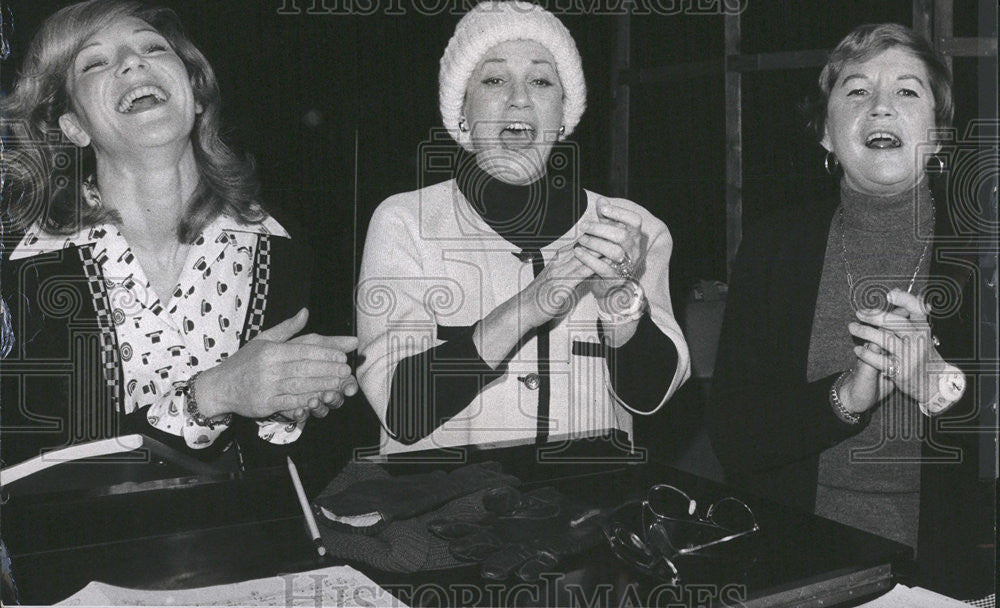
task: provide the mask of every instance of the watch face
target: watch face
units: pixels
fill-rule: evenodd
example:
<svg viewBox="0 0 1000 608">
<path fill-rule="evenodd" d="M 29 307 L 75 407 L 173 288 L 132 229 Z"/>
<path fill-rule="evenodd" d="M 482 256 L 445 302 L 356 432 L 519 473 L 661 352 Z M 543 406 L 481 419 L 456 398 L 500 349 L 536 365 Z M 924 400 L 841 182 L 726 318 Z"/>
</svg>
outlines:
<svg viewBox="0 0 1000 608">
<path fill-rule="evenodd" d="M 963 395 L 965 388 L 965 380 L 964 375 L 960 371 L 946 374 L 942 376 L 939 382 L 939 389 L 940 393 L 952 401 L 956 401 Z"/>
<path fill-rule="evenodd" d="M 632 279 L 628 279 L 621 285 L 613 289 L 608 295 L 606 300 L 610 309 L 607 312 L 613 316 L 618 317 L 633 317 L 643 310 L 645 303 L 645 292 L 641 285 L 636 281 Z"/>
<path fill-rule="evenodd" d="M 640 283 L 631 279 L 626 282 L 626 284 L 632 292 L 632 302 L 628 314 L 636 314 L 643 310 L 645 303 L 645 293 Z"/>
</svg>

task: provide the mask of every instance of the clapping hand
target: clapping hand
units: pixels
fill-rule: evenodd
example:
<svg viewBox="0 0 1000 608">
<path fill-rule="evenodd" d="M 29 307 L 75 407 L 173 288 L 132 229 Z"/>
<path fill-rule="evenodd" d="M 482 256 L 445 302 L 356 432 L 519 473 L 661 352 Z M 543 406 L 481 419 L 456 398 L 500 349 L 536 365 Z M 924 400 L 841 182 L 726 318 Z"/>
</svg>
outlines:
<svg viewBox="0 0 1000 608">
<path fill-rule="evenodd" d="M 585 227 L 583 236 L 579 239 L 575 254 L 594 274 L 595 278 L 591 283 L 593 293 L 604 310 L 610 310 L 607 300 L 626 280 L 638 278 L 637 273 L 640 264 L 644 257 L 644 239 L 641 231 L 642 217 L 636 213 L 601 201 L 598 205 L 598 221 Z"/>
<path fill-rule="evenodd" d="M 547 263 L 539 274 L 522 293 L 523 323 L 529 327 L 538 327 L 552 319 L 567 314 L 576 303 L 576 289 L 579 284 L 591 276 L 592 272 L 574 253 L 574 247 L 570 245 L 559 249 L 554 257 Z"/>
<path fill-rule="evenodd" d="M 309 312 L 303 308 L 298 314 L 261 333 L 220 364 L 202 373 L 198 381 L 199 408 L 206 418 L 231 412 L 249 418 L 266 418 L 278 412 L 300 420 L 308 410 L 318 416 L 326 415 L 331 404 L 340 405 L 345 394 L 349 396 L 357 392 L 357 383 L 347 362 L 347 353 L 356 348 L 358 340 L 353 337 L 309 335 L 293 337 L 304 328 Z"/>
<path fill-rule="evenodd" d="M 325 391 L 310 397 L 305 407 L 282 411 L 272 416 L 272 420 L 285 421 L 300 421 L 310 417 L 323 418 L 332 410 L 337 409 L 342 406 L 346 398 L 353 396 L 360 390 L 356 377 L 351 375 L 343 379 L 339 389 Z M 328 346 L 341 349 L 346 353 L 354 350 L 357 346 L 357 338 L 349 336 L 322 336 L 313 334 L 293 338 L 289 343 L 316 344 L 323 345 L 324 341 Z"/>
<path fill-rule="evenodd" d="M 888 295 L 889 303 L 895 307 L 891 312 L 863 309 L 856 313 L 860 323 L 850 323 L 849 332 L 877 348 L 856 347 L 855 351 L 859 359 L 872 369 L 881 372 L 881 376 L 892 385 L 919 402 L 928 399 L 930 371 L 944 367 L 944 362 L 938 351 L 927 320 L 927 309 L 923 301 L 911 294 L 900 290 L 891 290 Z"/>
</svg>

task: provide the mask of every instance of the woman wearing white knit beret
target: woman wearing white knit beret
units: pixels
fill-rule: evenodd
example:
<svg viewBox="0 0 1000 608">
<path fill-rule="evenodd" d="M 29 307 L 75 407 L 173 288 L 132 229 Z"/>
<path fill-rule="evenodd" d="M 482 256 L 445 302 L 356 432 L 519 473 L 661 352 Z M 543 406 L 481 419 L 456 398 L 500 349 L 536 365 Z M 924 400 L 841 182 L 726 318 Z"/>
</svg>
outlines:
<svg viewBox="0 0 1000 608">
<path fill-rule="evenodd" d="M 445 128 L 462 148 L 454 162 L 454 179 L 384 200 L 372 218 L 364 251 L 358 297 L 358 330 L 363 363 L 358 370 L 362 388 L 383 424 L 382 452 L 600 436 L 632 436 L 632 415 L 656 412 L 689 376 L 689 355 L 669 300 L 668 267 L 673 242 L 664 223 L 629 200 L 604 197 L 581 188 L 573 146 L 563 140 L 576 128 L 586 106 L 586 87 L 579 53 L 567 29 L 549 11 L 525 2 L 483 2 L 462 18 L 441 60 L 439 102 Z"/>
</svg>

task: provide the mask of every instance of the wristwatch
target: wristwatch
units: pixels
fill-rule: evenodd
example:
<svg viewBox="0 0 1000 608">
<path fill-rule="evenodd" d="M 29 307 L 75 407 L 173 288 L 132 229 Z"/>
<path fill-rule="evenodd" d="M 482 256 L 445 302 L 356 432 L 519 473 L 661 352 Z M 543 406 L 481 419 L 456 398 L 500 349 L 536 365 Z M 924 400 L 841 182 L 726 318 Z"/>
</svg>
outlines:
<svg viewBox="0 0 1000 608">
<path fill-rule="evenodd" d="M 947 364 L 943 372 L 933 373 L 938 377 L 937 390 L 929 399 L 918 403 L 922 413 L 928 416 L 935 416 L 940 414 L 956 403 L 963 395 L 966 388 L 966 379 L 964 373 L 958 368 L 951 364 Z"/>
<path fill-rule="evenodd" d="M 610 301 L 611 310 L 606 310 L 599 304 L 599 316 L 601 320 L 613 324 L 622 323 L 637 320 L 644 314 L 647 302 L 644 289 L 639 282 L 633 279 L 628 279 L 622 285 L 611 290 L 603 300 Z"/>
<path fill-rule="evenodd" d="M 178 385 L 179 390 L 186 398 L 185 411 L 198 426 L 206 426 L 213 429 L 218 425 L 229 425 L 232 421 L 232 413 L 221 414 L 207 419 L 199 410 L 196 394 L 195 383 L 201 372 L 196 372 L 189 380 Z"/>
</svg>

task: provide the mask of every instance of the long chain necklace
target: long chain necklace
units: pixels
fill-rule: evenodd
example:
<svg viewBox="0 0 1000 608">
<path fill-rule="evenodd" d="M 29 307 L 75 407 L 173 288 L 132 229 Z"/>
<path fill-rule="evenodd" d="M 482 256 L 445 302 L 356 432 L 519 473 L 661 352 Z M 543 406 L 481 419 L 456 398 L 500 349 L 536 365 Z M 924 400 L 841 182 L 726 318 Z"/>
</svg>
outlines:
<svg viewBox="0 0 1000 608">
<path fill-rule="evenodd" d="M 842 248 L 841 252 L 849 289 L 849 296 L 853 303 L 855 282 L 848 263 L 844 222 L 844 215 L 843 206 L 840 206 L 838 215 L 839 227 L 841 244 Z M 930 241 L 929 239 L 924 246 L 920 257 L 908 284 L 907 293 L 912 293 L 912 289 L 929 249 Z M 936 222 L 936 215 L 935 202 L 932 194 L 931 198 L 932 218 L 932 227 Z"/>
</svg>

